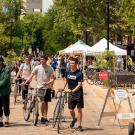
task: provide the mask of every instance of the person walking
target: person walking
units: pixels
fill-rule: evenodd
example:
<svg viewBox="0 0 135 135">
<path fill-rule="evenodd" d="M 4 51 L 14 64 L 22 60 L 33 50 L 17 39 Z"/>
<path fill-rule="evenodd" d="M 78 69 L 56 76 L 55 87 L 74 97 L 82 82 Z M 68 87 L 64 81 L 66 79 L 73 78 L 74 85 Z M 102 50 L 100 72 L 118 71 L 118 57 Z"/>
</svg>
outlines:
<svg viewBox="0 0 135 135">
<path fill-rule="evenodd" d="M 67 68 L 66 63 L 63 57 L 62 56 L 60 63 L 60 70 L 62 79 L 64 80 L 66 71 L 66 66 Z"/>
<path fill-rule="evenodd" d="M 15 74 L 16 76 L 18 72 L 21 64 L 22 63 L 18 60 L 17 59 L 11 70 L 11 72 L 15 72 Z M 17 84 L 19 81 L 19 84 L 22 84 L 21 83 L 21 79 L 18 80 L 14 82 Z M 19 96 L 21 92 L 21 86 L 19 85 Z M 22 78 L 20 76 L 17 78 Z"/>
<path fill-rule="evenodd" d="M 57 64 L 57 60 L 55 56 L 53 56 L 51 61 L 50 64 L 54 71 L 56 70 Z"/>
<path fill-rule="evenodd" d="M 66 71 L 66 81 L 64 86 L 64 90 L 67 84 L 68 86 L 68 90 L 69 94 L 68 99 L 68 108 L 69 108 L 72 119 L 72 121 L 70 125 L 71 129 L 72 128 L 74 127 L 76 122 L 78 121 L 78 129 L 79 131 L 83 131 L 81 124 L 82 122 L 82 108 L 84 108 L 83 90 L 82 84 L 83 80 L 83 74 L 78 68 L 78 59 L 73 57 L 70 57 L 69 62 L 70 70 L 68 71 Z M 76 114 L 74 110 L 76 106 L 77 107 L 78 115 L 76 119 Z"/>
<path fill-rule="evenodd" d="M 41 119 L 41 123 L 44 124 L 48 122 L 47 116 L 48 112 L 48 102 L 51 102 L 51 86 L 55 79 L 54 71 L 50 65 L 47 65 L 47 63 L 48 57 L 46 56 L 41 56 L 40 59 L 41 64 L 35 67 L 32 72 L 31 74 L 26 81 L 24 85 L 28 83 L 33 77 L 35 74 L 37 77 L 37 86 L 39 94 L 41 90 L 42 91 L 42 92 L 41 93 L 44 94 L 45 92 L 43 92 L 42 90 L 46 89 L 46 92 L 46 94 L 41 96 L 40 98 L 41 102 L 41 115 L 42 115 Z"/>
<path fill-rule="evenodd" d="M 31 61 L 30 57 L 26 56 L 25 59 L 25 63 L 23 63 L 21 64 L 18 72 L 15 79 L 16 80 L 19 78 L 22 83 L 22 81 L 28 80 L 27 79 L 31 73 L 32 69 L 32 64 L 29 62 Z M 22 97 L 23 103 L 28 94 L 28 85 L 27 83 L 24 87 L 24 89 L 22 91 Z M 19 76 L 20 77 L 22 78 L 20 79 Z"/>
<path fill-rule="evenodd" d="M 0 57 L 0 127 L 4 127 L 3 126 L 7 127 L 9 126 L 9 122 L 10 108 L 10 94 L 11 90 L 10 85 L 10 69 L 8 65 L 4 64 L 4 60 L 3 57 Z M 3 124 L 3 112 L 5 116 L 5 121 Z"/>
</svg>

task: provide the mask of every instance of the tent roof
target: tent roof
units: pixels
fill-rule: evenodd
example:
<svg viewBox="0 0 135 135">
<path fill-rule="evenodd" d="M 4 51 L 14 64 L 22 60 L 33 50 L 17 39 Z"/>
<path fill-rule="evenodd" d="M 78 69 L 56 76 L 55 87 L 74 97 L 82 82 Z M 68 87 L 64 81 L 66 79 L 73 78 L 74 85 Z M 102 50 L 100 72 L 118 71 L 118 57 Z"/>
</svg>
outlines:
<svg viewBox="0 0 135 135">
<path fill-rule="evenodd" d="M 65 48 L 67 49 L 62 50 L 62 53 L 68 54 L 69 53 L 81 53 L 86 51 L 90 51 L 91 46 L 90 48 L 90 46 L 85 44 L 82 40 L 78 40 L 78 41 L 69 47 Z M 60 52 L 61 52 L 61 51 L 60 50 Z"/>
<path fill-rule="evenodd" d="M 107 40 L 104 38 L 102 39 L 94 45 L 91 47 L 90 51 L 87 51 L 87 54 L 91 53 L 104 52 L 107 48 Z M 114 45 L 109 42 L 109 49 L 110 51 L 114 51 L 115 55 L 127 55 L 127 50 L 122 49 Z"/>
<path fill-rule="evenodd" d="M 72 47 L 73 44 L 70 45 L 66 48 L 62 50 L 59 51 L 59 54 L 63 54 L 65 50 L 66 52 L 66 49 L 70 49 L 68 48 Z"/>
</svg>

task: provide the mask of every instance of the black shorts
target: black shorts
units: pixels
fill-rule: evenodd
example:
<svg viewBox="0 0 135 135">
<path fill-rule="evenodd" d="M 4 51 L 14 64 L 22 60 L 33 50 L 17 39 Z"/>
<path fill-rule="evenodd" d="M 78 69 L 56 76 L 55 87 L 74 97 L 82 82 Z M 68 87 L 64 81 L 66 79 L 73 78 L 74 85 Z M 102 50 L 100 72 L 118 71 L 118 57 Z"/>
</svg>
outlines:
<svg viewBox="0 0 135 135">
<path fill-rule="evenodd" d="M 45 96 L 44 97 L 40 97 L 40 100 L 43 101 L 47 102 L 51 102 L 51 89 L 47 89 L 46 92 Z"/>
<path fill-rule="evenodd" d="M 68 108 L 71 109 L 75 109 L 76 106 L 79 110 L 79 108 L 84 108 L 84 103 L 83 94 L 82 94 L 77 98 L 73 96 L 71 97 L 69 93 L 68 102 Z"/>
</svg>

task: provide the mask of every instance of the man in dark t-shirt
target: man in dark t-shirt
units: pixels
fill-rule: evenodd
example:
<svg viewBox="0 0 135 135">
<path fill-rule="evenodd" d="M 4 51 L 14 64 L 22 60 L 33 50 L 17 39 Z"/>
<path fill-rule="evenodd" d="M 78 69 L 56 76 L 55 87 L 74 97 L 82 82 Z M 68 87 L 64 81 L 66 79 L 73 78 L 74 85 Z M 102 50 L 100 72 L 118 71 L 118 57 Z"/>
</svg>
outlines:
<svg viewBox="0 0 135 135">
<path fill-rule="evenodd" d="M 70 109 L 70 113 L 73 120 L 72 121 L 70 125 L 70 126 L 72 129 L 77 121 L 78 121 L 78 130 L 81 131 L 82 131 L 82 125 L 81 127 L 82 117 L 82 108 L 84 107 L 83 92 L 82 81 L 83 83 L 83 74 L 77 67 L 78 61 L 79 60 L 73 57 L 71 57 L 69 61 L 70 71 L 67 71 L 66 74 L 66 83 L 65 81 L 64 90 L 67 84 L 68 86 L 68 90 L 69 94 L 68 101 L 68 108 Z M 76 117 L 75 110 L 74 112 L 75 107 L 77 107 L 78 113 L 77 119 Z"/>
</svg>

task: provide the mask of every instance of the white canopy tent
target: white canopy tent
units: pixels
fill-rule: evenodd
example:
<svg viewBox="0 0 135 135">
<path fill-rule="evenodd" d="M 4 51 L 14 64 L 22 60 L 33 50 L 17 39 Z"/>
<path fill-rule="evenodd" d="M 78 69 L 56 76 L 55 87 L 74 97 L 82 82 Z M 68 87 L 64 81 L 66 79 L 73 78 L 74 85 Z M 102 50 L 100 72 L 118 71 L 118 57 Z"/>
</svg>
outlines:
<svg viewBox="0 0 135 135">
<path fill-rule="evenodd" d="M 62 50 L 59 51 L 59 54 L 64 54 L 65 51 L 71 47 L 72 47 L 73 44 L 70 45 L 66 48 Z"/>
<path fill-rule="evenodd" d="M 85 53 L 87 57 L 89 55 L 94 56 L 98 54 L 96 53 L 104 53 L 106 51 L 107 47 L 107 40 L 104 38 L 102 39 L 94 45 L 91 47 L 90 51 L 88 51 Z M 114 45 L 109 42 L 109 51 L 113 51 L 115 56 L 126 56 L 126 69 L 127 67 L 127 50 L 122 49 Z"/>
<path fill-rule="evenodd" d="M 77 42 L 72 45 L 71 45 L 65 49 L 58 52 L 64 54 L 68 54 L 81 53 L 90 51 L 91 47 L 85 44 L 82 40 L 78 40 Z"/>
<path fill-rule="evenodd" d="M 104 38 L 102 39 L 90 48 L 90 50 L 86 52 L 86 55 L 91 55 L 95 53 L 102 52 L 104 52 L 106 50 L 107 46 L 107 40 Z M 127 50 L 122 49 L 110 43 L 109 44 L 109 50 L 114 52 L 116 56 L 119 56 L 122 55 L 120 56 L 125 55 L 123 56 L 127 55 Z"/>
<path fill-rule="evenodd" d="M 60 51 L 59 50 L 59 54 L 66 54 L 64 55 L 69 54 L 82 54 L 83 56 L 83 60 L 82 58 L 83 64 L 83 71 L 84 69 L 84 64 L 86 59 L 85 52 L 86 52 L 90 51 L 91 47 L 83 42 L 82 40 L 78 40 L 77 42 L 72 45 L 71 45 L 65 49 Z"/>
</svg>

